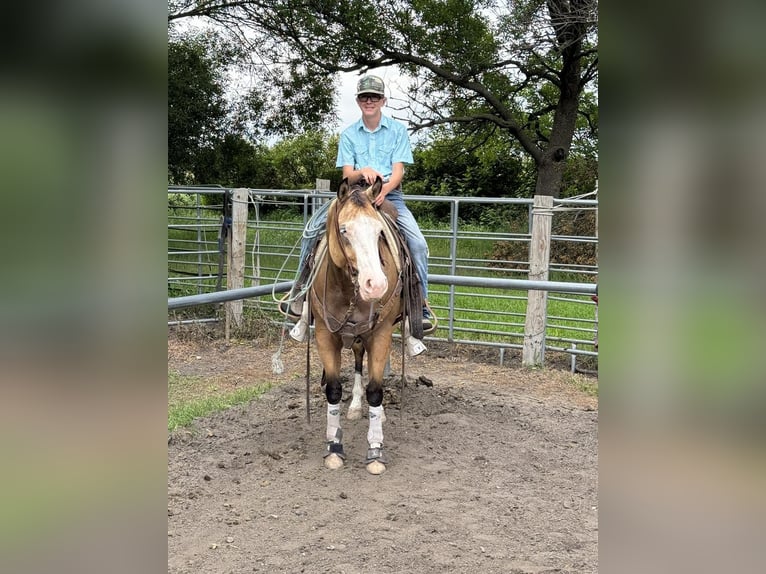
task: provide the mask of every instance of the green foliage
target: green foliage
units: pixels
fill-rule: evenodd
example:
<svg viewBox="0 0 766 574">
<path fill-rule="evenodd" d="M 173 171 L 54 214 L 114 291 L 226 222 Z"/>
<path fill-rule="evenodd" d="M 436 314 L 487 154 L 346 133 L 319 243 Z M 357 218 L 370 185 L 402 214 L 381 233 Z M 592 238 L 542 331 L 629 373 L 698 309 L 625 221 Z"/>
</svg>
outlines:
<svg viewBox="0 0 766 574">
<path fill-rule="evenodd" d="M 531 197 L 534 187 L 534 177 L 529 162 L 511 153 L 507 134 L 496 130 L 470 130 L 442 128 L 434 130 L 428 142 L 417 146 L 414 152 L 415 164 L 407 170 L 405 190 L 408 194 L 423 195 L 469 197 Z M 493 226 L 506 222 L 504 214 L 507 208 L 467 204 L 461 207 L 460 214 L 463 222 L 481 223 Z M 410 206 L 416 217 L 429 217 L 434 220 L 448 221 L 450 209 L 449 203 Z"/>
<path fill-rule="evenodd" d="M 195 178 L 200 185 L 213 184 L 228 187 L 262 187 L 265 182 L 273 181 L 276 177 L 273 167 L 268 159 L 268 149 L 262 146 L 256 146 L 239 135 L 227 134 L 217 142 L 214 146 L 200 150 L 195 168 Z"/>
<path fill-rule="evenodd" d="M 303 62 L 292 62 L 277 73 L 278 68 L 271 69 L 272 89 L 278 92 L 279 96 L 274 99 L 274 104 L 264 119 L 264 128 L 267 133 L 288 136 L 301 133 L 302 131 L 313 132 L 321 131 L 334 112 L 334 93 L 331 83 L 327 83 L 327 72 L 309 63 Z"/>
<path fill-rule="evenodd" d="M 582 182 L 583 177 L 594 181 L 598 117 L 595 96 L 598 66 L 596 1 L 524 0 L 508 3 L 467 0 L 400 0 L 378 3 L 361 0 L 277 0 L 267 3 L 247 1 L 232 3 L 170 4 L 170 22 L 188 15 L 205 17 L 247 46 L 262 64 L 251 69 L 251 76 L 258 79 L 259 90 L 245 110 L 259 110 L 258 126 L 266 133 L 283 136 L 324 129 L 331 116 L 335 86 L 332 75 L 338 72 L 366 71 L 385 66 L 397 66 L 412 79 L 407 102 L 413 129 L 431 129 L 446 125 L 456 126 L 446 139 L 460 137 L 472 140 L 441 148 L 440 166 L 424 168 L 425 181 L 411 190 L 416 193 L 489 193 L 501 196 L 528 197 L 535 189 L 559 198 L 594 186 Z M 470 159 L 466 158 L 482 148 L 488 148 Z"/>
<path fill-rule="evenodd" d="M 550 261 L 555 264 L 561 264 L 587 266 L 594 266 L 598 265 L 597 256 L 597 244 L 585 242 L 569 242 L 553 241 L 551 244 Z M 554 235 L 587 237 L 594 237 L 596 232 L 595 225 L 595 211 L 566 211 L 557 213 L 553 221 L 552 231 Z M 490 258 L 498 262 L 513 261 L 529 261 L 529 245 L 525 243 L 498 242 L 493 246 Z M 551 277 L 551 280 L 570 280 L 563 277 Z"/>
<path fill-rule="evenodd" d="M 340 171 L 335 168 L 339 136 L 316 131 L 311 131 L 277 142 L 269 151 L 269 159 L 276 176 L 274 188 L 279 189 L 309 189 L 314 187 L 316 179 L 328 179 L 337 186 L 340 182 Z"/>
<path fill-rule="evenodd" d="M 182 38 L 177 41 L 170 41 L 168 45 L 168 169 L 170 183 L 182 184 L 188 182 L 194 170 L 199 150 L 212 146 L 223 130 L 222 122 L 226 116 L 226 104 L 223 94 L 223 79 L 216 65 L 216 59 L 211 53 L 208 39 L 204 36 Z"/>
</svg>

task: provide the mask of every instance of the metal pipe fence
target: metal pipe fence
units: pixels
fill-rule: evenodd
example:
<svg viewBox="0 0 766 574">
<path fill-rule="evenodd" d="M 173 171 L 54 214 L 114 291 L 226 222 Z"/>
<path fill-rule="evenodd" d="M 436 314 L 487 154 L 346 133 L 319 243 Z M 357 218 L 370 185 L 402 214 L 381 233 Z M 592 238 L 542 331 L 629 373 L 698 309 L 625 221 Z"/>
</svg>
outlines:
<svg viewBox="0 0 766 574">
<path fill-rule="evenodd" d="M 429 302 L 439 318 L 440 329 L 426 339 L 499 348 L 501 360 L 506 349 L 522 349 L 524 334 L 524 316 L 528 288 L 549 291 L 545 339 L 545 348 L 574 356 L 596 356 L 597 310 L 591 296 L 596 293 L 597 262 L 557 261 L 552 254 L 547 284 L 529 282 L 529 262 L 524 256 L 531 239 L 532 199 L 502 198 L 407 196 L 407 203 L 419 221 L 429 246 Z M 169 311 L 188 309 L 195 295 L 205 295 L 204 304 L 219 303 L 227 299 L 215 292 L 226 288 L 227 196 L 231 196 L 232 189 L 209 187 L 168 187 L 168 283 Z M 244 291 L 251 289 L 245 300 L 245 309 L 256 309 L 280 324 L 282 318 L 272 297 L 260 297 L 289 290 L 297 267 L 302 230 L 316 207 L 335 195 L 323 190 L 283 190 L 249 189 Z M 560 233 L 556 227 L 556 217 L 577 216 L 597 209 L 597 199 L 565 199 L 554 201 L 554 230 L 550 243 L 596 250 L 598 242 L 597 227 L 592 235 Z M 493 226 L 481 222 L 481 218 L 494 212 L 502 211 L 502 217 L 495 217 Z M 219 316 L 214 307 L 196 319 L 210 321 Z M 169 316 L 169 326 L 190 319 Z"/>
</svg>

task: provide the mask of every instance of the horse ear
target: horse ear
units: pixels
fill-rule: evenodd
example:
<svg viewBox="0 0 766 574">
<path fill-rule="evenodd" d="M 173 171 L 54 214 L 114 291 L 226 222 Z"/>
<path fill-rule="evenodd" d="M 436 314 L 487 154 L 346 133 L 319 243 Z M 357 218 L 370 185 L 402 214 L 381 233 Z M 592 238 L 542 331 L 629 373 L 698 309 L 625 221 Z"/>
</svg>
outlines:
<svg viewBox="0 0 766 574">
<path fill-rule="evenodd" d="M 379 176 L 377 176 L 375 181 L 372 186 L 372 195 L 373 199 L 377 197 L 377 196 L 380 192 L 382 188 L 383 182 L 382 178 Z"/>
<path fill-rule="evenodd" d="M 348 178 L 344 178 L 341 183 L 337 193 L 337 195 L 339 199 L 343 199 L 347 194 L 349 190 L 349 187 Z"/>
</svg>

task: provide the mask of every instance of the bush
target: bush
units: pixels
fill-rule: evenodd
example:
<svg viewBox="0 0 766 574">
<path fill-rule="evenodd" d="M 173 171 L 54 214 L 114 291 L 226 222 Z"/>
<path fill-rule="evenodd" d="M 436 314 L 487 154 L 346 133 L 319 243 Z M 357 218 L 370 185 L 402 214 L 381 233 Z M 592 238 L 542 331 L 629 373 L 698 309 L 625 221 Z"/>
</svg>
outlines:
<svg viewBox="0 0 766 574">
<path fill-rule="evenodd" d="M 591 237 L 596 236 L 596 211 L 591 211 L 576 210 L 559 212 L 554 216 L 552 227 L 552 235 Z M 566 241 L 552 241 L 550 259 L 552 263 L 587 266 L 597 266 L 597 244 L 593 243 Z M 529 261 L 529 243 L 509 242 L 495 242 L 491 253 L 490 258 L 498 262 L 495 266 L 513 268 L 515 266 L 502 263 L 506 261 Z"/>
</svg>

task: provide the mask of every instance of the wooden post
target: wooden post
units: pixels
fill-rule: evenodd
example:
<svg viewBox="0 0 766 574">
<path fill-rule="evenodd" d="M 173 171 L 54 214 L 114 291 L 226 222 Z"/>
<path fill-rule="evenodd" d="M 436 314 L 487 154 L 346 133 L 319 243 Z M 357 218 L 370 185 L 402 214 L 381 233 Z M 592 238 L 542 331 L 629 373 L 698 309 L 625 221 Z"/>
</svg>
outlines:
<svg viewBox="0 0 766 574">
<path fill-rule="evenodd" d="M 248 204 L 248 189 L 239 188 L 232 191 L 232 222 L 229 235 L 229 242 L 227 266 L 227 289 L 235 289 L 244 287 L 244 281 Z M 225 337 L 228 342 L 232 324 L 236 327 L 240 327 L 242 323 L 243 301 L 239 300 L 225 302 L 226 310 Z"/>
<path fill-rule="evenodd" d="M 317 178 L 315 181 L 315 188 L 317 192 L 330 192 L 330 183 L 331 183 L 329 179 L 321 179 Z M 321 205 L 329 200 L 323 197 L 324 198 L 312 197 L 311 214 Z"/>
<path fill-rule="evenodd" d="M 550 252 L 550 244 L 553 210 L 553 197 L 535 195 L 532 213 L 532 227 L 529 257 L 530 265 L 529 280 L 548 280 Z M 545 330 L 547 322 L 547 291 L 537 290 L 529 290 L 526 315 L 522 364 L 526 366 L 540 366 L 544 364 L 545 346 Z"/>
</svg>

